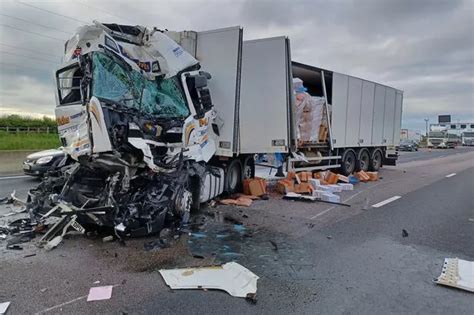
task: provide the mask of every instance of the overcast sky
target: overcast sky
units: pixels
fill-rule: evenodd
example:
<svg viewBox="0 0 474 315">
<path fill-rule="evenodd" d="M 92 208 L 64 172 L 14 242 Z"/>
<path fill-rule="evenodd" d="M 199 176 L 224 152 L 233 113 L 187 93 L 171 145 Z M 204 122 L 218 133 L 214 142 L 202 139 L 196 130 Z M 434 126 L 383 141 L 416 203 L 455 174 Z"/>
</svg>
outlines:
<svg viewBox="0 0 474 315">
<path fill-rule="evenodd" d="M 64 43 L 78 26 L 95 20 L 127 24 L 153 26 L 175 30 L 203 30 L 238 25 L 244 26 L 244 39 L 285 35 L 290 36 L 293 60 L 360 77 L 393 86 L 404 91 L 403 128 L 424 130 L 424 117 L 435 123 L 438 114 L 452 114 L 454 121 L 474 121 L 474 1 L 441 0 L 425 1 L 421 0 L 325 1 L 308 0 L 276 1 L 243 0 L 223 1 L 156 1 L 91 1 L 83 0 L 65 1 L 0 0 L 0 113 L 11 112 L 54 115 L 53 71 L 59 63 Z"/>
</svg>

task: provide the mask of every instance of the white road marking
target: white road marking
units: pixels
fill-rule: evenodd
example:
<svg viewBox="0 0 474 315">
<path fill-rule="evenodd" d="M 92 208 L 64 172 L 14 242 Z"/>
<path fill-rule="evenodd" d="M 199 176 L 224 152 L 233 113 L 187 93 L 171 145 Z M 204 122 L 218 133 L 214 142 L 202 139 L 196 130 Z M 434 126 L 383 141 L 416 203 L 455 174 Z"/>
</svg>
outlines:
<svg viewBox="0 0 474 315">
<path fill-rule="evenodd" d="M 444 177 L 448 178 L 452 177 L 456 175 L 456 173 L 452 173 L 447 175 Z"/>
<path fill-rule="evenodd" d="M 15 179 L 21 178 L 25 178 L 29 177 L 32 178 L 31 176 L 25 175 L 17 175 L 19 176 L 14 176 L 0 177 L 0 180 Z"/>
<path fill-rule="evenodd" d="M 402 197 L 400 196 L 394 196 L 392 197 L 387 199 L 383 201 L 376 204 L 372 205 L 373 206 L 371 207 L 378 208 L 385 205 L 398 199 Z"/>
<path fill-rule="evenodd" d="M 64 306 L 78 301 L 83 299 L 87 298 L 88 295 L 85 295 L 74 299 L 67 302 L 62 303 L 51 307 L 43 310 L 36 313 L 35 314 L 35 315 L 42 314 L 46 313 L 55 309 L 60 308 Z"/>
</svg>

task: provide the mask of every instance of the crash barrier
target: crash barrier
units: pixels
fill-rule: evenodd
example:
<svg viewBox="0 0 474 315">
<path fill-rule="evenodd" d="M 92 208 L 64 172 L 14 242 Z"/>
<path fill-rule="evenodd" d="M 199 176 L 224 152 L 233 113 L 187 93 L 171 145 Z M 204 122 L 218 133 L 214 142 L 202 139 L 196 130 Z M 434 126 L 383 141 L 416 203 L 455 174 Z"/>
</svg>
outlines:
<svg viewBox="0 0 474 315">
<path fill-rule="evenodd" d="M 18 127 L 0 126 L 0 132 L 2 131 L 10 133 L 44 133 L 48 134 L 53 133 L 57 135 L 58 131 L 56 127 Z"/>
</svg>

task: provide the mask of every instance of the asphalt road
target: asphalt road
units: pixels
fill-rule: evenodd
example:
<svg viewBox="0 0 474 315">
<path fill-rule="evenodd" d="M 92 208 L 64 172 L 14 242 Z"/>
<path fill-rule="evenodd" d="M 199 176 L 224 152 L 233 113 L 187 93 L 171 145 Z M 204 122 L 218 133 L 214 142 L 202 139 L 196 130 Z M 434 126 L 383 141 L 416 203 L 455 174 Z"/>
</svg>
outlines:
<svg viewBox="0 0 474 315">
<path fill-rule="evenodd" d="M 317 204 L 285 201 L 276 196 L 267 201 L 256 201 L 249 209 L 220 206 L 207 211 L 230 214 L 240 219 L 252 234 L 243 241 L 236 260 L 258 275 L 258 302 L 254 305 L 220 291 L 182 290 L 170 290 L 164 283 L 156 269 L 188 265 L 205 265 L 206 262 L 189 259 L 185 240 L 180 240 L 167 251 L 152 253 L 143 250 L 144 239 L 129 241 L 125 247 L 79 236 L 72 237 L 51 252 L 37 249 L 33 244 L 26 244 L 24 250 L 14 252 L 0 249 L 0 302 L 11 301 L 10 314 L 41 313 L 67 313 L 72 314 L 95 313 L 108 314 L 227 313 L 231 314 L 262 313 L 309 313 L 335 314 L 350 313 L 441 313 L 472 314 L 474 299 L 472 294 L 434 284 L 433 279 L 440 274 L 444 257 L 455 257 L 474 261 L 474 221 L 474 206 L 472 195 L 474 188 L 474 150 L 455 149 L 436 153 L 424 151 L 403 153 L 398 167 L 386 167 L 380 173 L 381 181 L 356 185 L 355 191 L 342 193 L 343 201 L 352 204 L 350 208 Z M 112 298 L 106 301 L 86 302 L 85 297 L 96 280 L 102 285 L 115 285 Z M 0 179 L 0 196 L 16 188 L 21 196 L 35 181 L 28 178 Z M 373 206 L 399 195 L 397 200 L 378 207 Z M 408 237 L 402 237 L 402 229 L 408 230 Z M 32 252 L 37 256 L 24 257 Z M 270 240 L 278 246 L 276 251 Z"/>
<path fill-rule="evenodd" d="M 460 154 L 471 151 L 474 151 L 474 147 L 464 147 L 460 146 L 453 149 L 435 149 L 421 148 L 417 151 L 414 152 L 402 151 L 399 152 L 400 155 L 399 160 L 400 163 L 404 163 L 414 161 L 426 160 L 430 159 L 441 158 L 453 155 Z"/>
</svg>

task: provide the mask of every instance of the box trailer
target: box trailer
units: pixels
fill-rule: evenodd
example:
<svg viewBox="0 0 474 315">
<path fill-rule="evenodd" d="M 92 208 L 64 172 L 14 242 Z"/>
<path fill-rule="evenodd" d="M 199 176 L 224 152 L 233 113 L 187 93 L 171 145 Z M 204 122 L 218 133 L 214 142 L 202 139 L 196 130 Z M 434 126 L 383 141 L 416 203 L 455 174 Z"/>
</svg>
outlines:
<svg viewBox="0 0 474 315">
<path fill-rule="evenodd" d="M 246 41 L 242 41 L 242 30 L 239 26 L 207 32 L 197 33 L 195 37 L 197 49 L 195 56 L 214 77 L 209 83 L 217 113 L 225 115 L 224 136 L 219 137 L 219 148 L 215 156 L 244 159 L 256 153 L 282 153 L 287 154 L 288 167 L 296 170 L 307 170 L 339 168 L 342 173 L 347 175 L 357 170 L 377 170 L 383 165 L 394 165 L 397 158 L 395 146 L 399 144 L 402 112 L 403 92 L 392 87 L 310 65 L 299 63 L 291 60 L 290 39 L 284 36 Z M 324 98 L 331 109 L 327 141 L 300 142 L 297 137 L 294 90 L 292 84 L 294 78 L 301 78 L 310 95 Z M 305 157 L 303 162 L 301 156 L 294 159 L 290 153 L 301 152 Z M 179 44 L 184 41 L 175 37 Z"/>
</svg>

